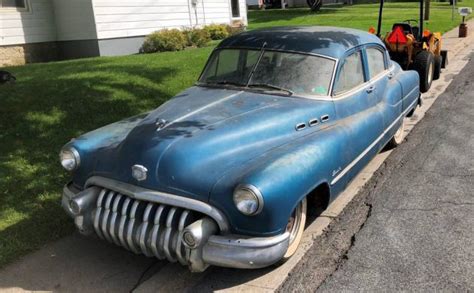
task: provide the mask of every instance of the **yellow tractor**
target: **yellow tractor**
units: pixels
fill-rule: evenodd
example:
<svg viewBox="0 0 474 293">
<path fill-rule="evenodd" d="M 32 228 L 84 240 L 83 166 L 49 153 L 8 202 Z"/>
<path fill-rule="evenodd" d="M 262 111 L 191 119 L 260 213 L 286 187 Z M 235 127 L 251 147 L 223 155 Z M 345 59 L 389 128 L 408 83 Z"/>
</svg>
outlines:
<svg viewBox="0 0 474 293">
<path fill-rule="evenodd" d="M 381 0 L 378 19 L 377 34 L 384 42 L 390 54 L 392 60 L 396 61 L 404 70 L 415 70 L 419 73 L 420 79 L 420 91 L 424 93 L 430 89 L 432 81 L 438 79 L 441 73 L 441 69 L 447 65 L 448 58 L 447 51 L 442 50 L 442 38 L 441 33 L 427 30 L 423 30 L 423 14 L 424 10 L 423 6 L 424 0 L 420 0 L 420 21 L 411 19 L 398 23 L 393 24 L 392 30 L 382 37 L 380 32 L 381 28 L 382 16 L 384 0 Z"/>
</svg>

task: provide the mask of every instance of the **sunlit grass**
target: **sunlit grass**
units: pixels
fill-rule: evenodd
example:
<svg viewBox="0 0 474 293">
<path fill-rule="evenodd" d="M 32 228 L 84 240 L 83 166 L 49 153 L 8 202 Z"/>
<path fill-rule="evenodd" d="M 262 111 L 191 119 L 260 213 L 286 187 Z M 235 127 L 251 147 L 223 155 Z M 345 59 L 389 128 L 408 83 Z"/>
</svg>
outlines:
<svg viewBox="0 0 474 293">
<path fill-rule="evenodd" d="M 271 26 L 304 25 L 319 25 L 356 28 L 366 31 L 372 26 L 376 28 L 377 24 L 379 4 L 361 4 L 350 6 L 332 6 L 328 5 L 324 6 L 320 12 L 316 13 L 311 12 L 308 8 L 304 8 L 280 10 L 251 11 L 249 14 L 249 27 L 253 29 Z M 448 2 L 432 2 L 430 20 L 426 22 L 425 27 L 431 30 L 436 31 L 444 32 L 460 24 L 461 18 L 456 11 L 454 20 L 451 20 L 452 16 L 452 9 Z M 403 3 L 385 3 L 383 15 L 383 24 L 382 31 L 385 32 L 389 30 L 394 22 L 399 22 L 408 19 L 419 19 L 419 5 L 417 2 Z M 474 0 L 465 0 L 458 5 L 461 6 L 474 6 Z"/>
</svg>

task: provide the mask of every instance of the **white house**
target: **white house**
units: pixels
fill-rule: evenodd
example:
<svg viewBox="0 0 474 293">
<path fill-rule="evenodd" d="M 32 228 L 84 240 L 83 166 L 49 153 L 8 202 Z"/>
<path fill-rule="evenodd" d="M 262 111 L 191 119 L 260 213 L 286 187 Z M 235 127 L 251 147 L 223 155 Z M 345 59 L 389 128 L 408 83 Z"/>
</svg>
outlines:
<svg viewBox="0 0 474 293">
<path fill-rule="evenodd" d="M 154 31 L 166 28 L 178 28 L 200 26 L 213 23 L 240 24 L 247 25 L 247 13 L 245 0 L 0 0 L 0 66 L 30 62 L 97 56 L 107 56 L 133 54 L 138 52 L 146 35 Z"/>
</svg>

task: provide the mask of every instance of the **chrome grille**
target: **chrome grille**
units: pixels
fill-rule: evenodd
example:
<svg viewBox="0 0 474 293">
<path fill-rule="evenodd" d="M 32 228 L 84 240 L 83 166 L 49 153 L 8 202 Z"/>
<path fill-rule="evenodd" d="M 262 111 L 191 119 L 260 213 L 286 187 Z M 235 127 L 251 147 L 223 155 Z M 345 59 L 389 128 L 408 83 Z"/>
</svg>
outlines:
<svg viewBox="0 0 474 293">
<path fill-rule="evenodd" d="M 178 261 L 184 265 L 188 265 L 190 250 L 182 244 L 182 236 L 184 228 L 204 216 L 198 212 L 172 206 L 157 203 L 138 200 L 111 190 L 105 188 L 101 190 L 97 199 L 97 204 L 93 214 L 93 223 L 95 231 L 99 237 L 110 242 L 123 247 L 131 251 L 160 259 L 166 259 L 172 262 Z"/>
</svg>

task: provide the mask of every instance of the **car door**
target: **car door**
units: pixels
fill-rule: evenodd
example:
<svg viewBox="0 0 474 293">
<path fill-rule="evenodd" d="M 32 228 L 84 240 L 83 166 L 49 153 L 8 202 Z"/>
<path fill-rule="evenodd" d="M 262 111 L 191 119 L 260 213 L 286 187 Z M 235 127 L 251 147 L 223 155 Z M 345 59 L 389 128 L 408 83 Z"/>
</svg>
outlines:
<svg viewBox="0 0 474 293">
<path fill-rule="evenodd" d="M 397 82 L 391 82 L 392 76 L 389 70 L 387 56 L 382 48 L 378 46 L 371 46 L 366 48 L 365 53 L 371 87 L 372 85 L 374 92 L 381 104 L 381 110 L 383 111 L 384 123 L 384 129 L 388 129 L 393 122 L 400 116 L 402 111 L 401 94 L 401 89 Z"/>
<path fill-rule="evenodd" d="M 381 135 L 383 131 L 384 125 L 383 115 L 379 106 L 380 100 L 376 93 L 374 84 L 370 83 L 367 66 L 365 61 L 363 48 L 360 48 L 348 54 L 340 64 L 334 85 L 333 94 L 333 98 L 339 127 L 343 128 L 345 136 L 341 143 L 344 143 L 344 151 L 340 156 L 341 167 L 340 170 L 333 179 L 332 184 L 335 184 L 341 181 L 343 186 L 359 171 L 378 150 L 377 140 Z"/>
<path fill-rule="evenodd" d="M 393 74 L 388 66 L 389 60 L 387 55 L 382 47 L 378 46 L 368 46 L 365 51 L 366 62 L 370 79 L 370 83 L 373 88 L 375 94 L 380 102 L 380 110 L 383 112 L 385 137 L 381 141 L 381 147 L 391 138 L 398 127 L 393 127 L 393 123 L 398 120 L 403 110 L 402 98 L 402 90 L 400 85 L 397 81 L 393 79 Z"/>
</svg>

